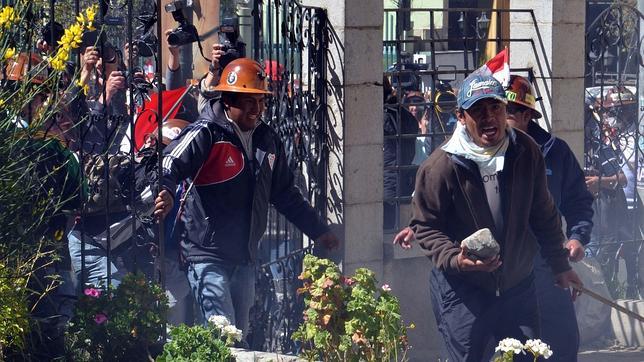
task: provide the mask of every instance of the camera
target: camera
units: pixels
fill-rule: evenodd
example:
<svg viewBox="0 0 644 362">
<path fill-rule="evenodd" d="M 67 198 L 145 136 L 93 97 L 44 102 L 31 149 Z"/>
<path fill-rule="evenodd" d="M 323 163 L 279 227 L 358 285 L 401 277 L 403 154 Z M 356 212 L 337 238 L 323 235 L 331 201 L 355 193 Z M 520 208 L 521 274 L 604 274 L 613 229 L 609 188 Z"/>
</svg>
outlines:
<svg viewBox="0 0 644 362">
<path fill-rule="evenodd" d="M 218 33 L 219 43 L 222 47 L 222 49 L 225 53 L 220 57 L 219 62 L 222 69 L 233 60 L 243 57 L 245 57 L 245 43 L 240 40 L 239 35 L 239 19 L 236 17 L 227 17 L 222 20 Z"/>
<path fill-rule="evenodd" d="M 171 13 L 175 21 L 179 23 L 179 26 L 171 31 L 167 38 L 169 46 L 180 46 L 198 41 L 199 38 L 196 27 L 188 22 L 183 12 L 183 8 L 185 8 L 186 4 L 184 0 L 174 0 L 164 6 L 165 11 Z"/>
<path fill-rule="evenodd" d="M 151 32 L 147 32 L 141 36 L 137 39 L 133 41 L 135 48 L 136 46 L 136 51 L 135 55 L 137 54 L 143 57 L 149 57 L 153 56 L 155 51 L 157 47 L 157 39 L 155 35 Z"/>
<path fill-rule="evenodd" d="M 137 52 L 133 55 L 139 55 L 143 57 L 149 57 L 153 56 L 158 46 L 157 39 L 153 32 L 153 27 L 157 20 L 156 12 L 144 12 L 135 18 L 141 23 L 136 29 L 141 33 L 133 42 Z"/>
<path fill-rule="evenodd" d="M 153 86 L 150 82 L 147 81 L 143 72 L 141 68 L 135 67 L 132 71 L 126 70 L 123 66 L 120 71 L 122 76 L 125 78 L 127 87 L 132 91 L 134 100 L 137 106 L 143 106 L 145 100 L 149 91 L 152 90 Z"/>
<path fill-rule="evenodd" d="M 81 52 L 84 52 L 86 48 L 91 46 L 96 48 L 94 50 L 98 52 L 100 57 L 102 58 L 105 63 L 113 63 L 118 60 L 118 56 L 117 52 L 115 48 L 106 38 L 105 34 L 96 30 L 92 31 L 86 32 L 81 36 Z"/>
</svg>

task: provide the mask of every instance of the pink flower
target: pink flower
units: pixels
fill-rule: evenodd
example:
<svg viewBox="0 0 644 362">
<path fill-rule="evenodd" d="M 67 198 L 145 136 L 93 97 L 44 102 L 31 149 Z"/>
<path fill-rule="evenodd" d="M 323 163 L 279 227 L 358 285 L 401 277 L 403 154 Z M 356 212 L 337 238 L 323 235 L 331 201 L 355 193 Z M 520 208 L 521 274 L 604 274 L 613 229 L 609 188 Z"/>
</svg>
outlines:
<svg viewBox="0 0 644 362">
<path fill-rule="evenodd" d="M 345 285 L 350 286 L 354 284 L 355 282 L 352 278 L 346 277 L 341 277 L 343 278 L 342 281 Z"/>
<path fill-rule="evenodd" d="M 94 320 L 96 324 L 101 324 L 107 321 L 108 320 L 107 316 L 103 313 L 99 313 L 95 315 Z"/>
<path fill-rule="evenodd" d="M 390 292 L 391 290 L 390 286 L 387 284 L 383 284 L 385 285 L 381 285 L 383 286 L 381 287 L 384 292 Z"/>
<path fill-rule="evenodd" d="M 91 297 L 96 298 L 100 297 L 101 291 L 94 288 L 88 288 L 84 290 L 84 294 Z"/>
</svg>

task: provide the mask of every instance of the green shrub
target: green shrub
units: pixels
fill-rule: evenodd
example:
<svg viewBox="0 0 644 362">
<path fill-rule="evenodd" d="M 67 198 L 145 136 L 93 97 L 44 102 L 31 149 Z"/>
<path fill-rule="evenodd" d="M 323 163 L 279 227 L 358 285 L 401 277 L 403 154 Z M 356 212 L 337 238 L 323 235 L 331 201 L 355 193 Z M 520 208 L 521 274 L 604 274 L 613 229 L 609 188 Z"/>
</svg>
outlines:
<svg viewBox="0 0 644 362">
<path fill-rule="evenodd" d="M 305 283 L 298 292 L 304 295 L 305 310 L 303 322 L 293 336 L 294 340 L 302 342 L 302 355 L 309 360 L 340 361 L 405 361 L 408 348 L 407 329 L 401 322 L 399 302 L 386 284 L 379 288 L 373 272 L 365 268 L 359 268 L 351 278 L 342 275 L 337 265 L 329 260 L 318 258 L 312 255 L 306 255 L 304 259 L 303 271 L 299 278 Z"/>
<path fill-rule="evenodd" d="M 183 325 L 172 328 L 170 335 L 171 340 L 165 344 L 163 352 L 156 360 L 158 362 L 188 362 L 235 361 L 230 349 L 225 342 L 220 338 L 215 326 L 209 323 L 208 326 L 196 326 L 190 327 Z"/>
<path fill-rule="evenodd" d="M 171 341 L 165 344 L 163 353 L 157 358 L 157 362 L 208 362 L 212 361 L 225 362 L 235 360 L 229 348 L 236 341 L 241 341 L 242 337 L 242 331 L 231 325 L 228 319 L 223 316 L 211 316 L 206 326 L 197 326 L 189 327 L 182 325 L 172 328 L 170 333 L 171 337 Z"/>
<path fill-rule="evenodd" d="M 77 304 L 76 313 L 70 324 L 67 333 L 68 349 L 76 361 L 135 361 L 152 360 L 150 348 L 159 342 L 165 327 L 167 307 L 167 298 L 164 291 L 157 285 L 146 280 L 145 275 L 139 274 L 127 274 L 117 288 L 86 288 Z"/>
</svg>

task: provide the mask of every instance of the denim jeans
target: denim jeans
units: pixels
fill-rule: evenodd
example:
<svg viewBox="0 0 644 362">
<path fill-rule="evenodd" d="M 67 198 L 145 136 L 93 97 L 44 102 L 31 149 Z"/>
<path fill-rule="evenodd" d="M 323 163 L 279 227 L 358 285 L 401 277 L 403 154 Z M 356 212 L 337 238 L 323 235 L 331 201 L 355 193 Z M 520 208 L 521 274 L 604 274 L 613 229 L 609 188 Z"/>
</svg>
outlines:
<svg viewBox="0 0 644 362">
<path fill-rule="evenodd" d="M 107 269 L 108 261 L 106 249 L 90 235 L 85 234 L 82 239 L 85 245 L 84 256 L 84 284 L 87 285 L 91 284 L 95 286 L 107 283 Z M 74 273 L 78 284 L 78 288 L 82 288 L 81 275 L 82 261 L 81 230 L 76 226 L 68 233 L 68 245 L 72 267 Z M 127 248 L 123 248 L 125 251 L 111 253 L 110 260 L 111 284 L 116 287 L 120 284 L 120 281 L 127 272 L 121 255 L 126 253 Z"/>
<path fill-rule="evenodd" d="M 221 262 L 206 262 L 204 263 L 190 263 L 188 270 L 188 278 L 192 291 L 206 322 L 210 316 L 217 315 L 225 316 L 238 328 L 243 331 L 244 336 L 247 335 L 249 323 L 249 311 L 254 303 L 255 291 L 255 272 L 254 265 L 237 265 Z"/>
</svg>

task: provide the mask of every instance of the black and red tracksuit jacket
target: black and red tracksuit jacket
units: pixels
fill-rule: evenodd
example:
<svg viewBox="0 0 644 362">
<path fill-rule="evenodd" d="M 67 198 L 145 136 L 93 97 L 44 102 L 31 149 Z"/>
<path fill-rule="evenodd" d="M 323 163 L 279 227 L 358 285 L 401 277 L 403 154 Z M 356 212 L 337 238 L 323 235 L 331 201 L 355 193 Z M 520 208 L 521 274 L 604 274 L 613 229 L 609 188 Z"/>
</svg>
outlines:
<svg viewBox="0 0 644 362">
<path fill-rule="evenodd" d="M 294 177 L 287 164 L 287 158 L 281 141 L 275 131 L 262 121 L 252 133 L 252 157 L 246 154 L 242 142 L 236 134 L 230 121 L 227 117 L 219 100 L 206 107 L 196 122 L 186 127 L 176 139 L 164 149 L 162 187 L 173 193 L 178 183 L 184 180 L 195 183 L 188 195 L 177 225 L 180 231 L 182 253 L 186 260 L 193 263 L 216 261 L 244 264 L 255 261 L 259 242 L 266 229 L 268 208 L 270 203 L 308 236 L 315 239 L 327 231 L 327 227 L 294 184 Z"/>
</svg>

